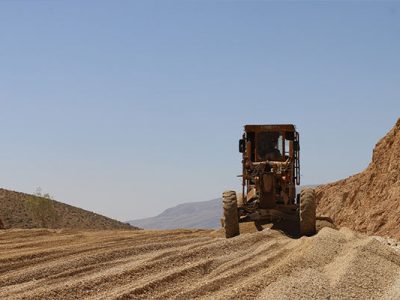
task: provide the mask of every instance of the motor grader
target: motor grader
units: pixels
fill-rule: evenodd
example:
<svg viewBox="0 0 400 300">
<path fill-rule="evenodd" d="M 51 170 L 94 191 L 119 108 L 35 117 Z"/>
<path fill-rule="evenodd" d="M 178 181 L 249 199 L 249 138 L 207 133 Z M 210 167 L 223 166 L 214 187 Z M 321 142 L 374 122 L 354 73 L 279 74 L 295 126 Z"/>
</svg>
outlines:
<svg viewBox="0 0 400 300">
<path fill-rule="evenodd" d="M 314 234 L 316 230 L 316 212 L 315 193 L 313 189 L 303 189 L 300 194 L 296 194 L 296 185 L 300 185 L 300 153 L 299 134 L 293 124 L 283 124 L 281 125 L 245 125 L 243 135 L 239 142 L 239 151 L 242 155 L 242 174 L 238 176 L 242 178 L 242 190 L 240 194 L 233 191 L 224 191 L 223 196 L 223 207 L 224 215 L 221 220 L 227 239 L 240 234 L 239 223 L 246 222 L 254 222 L 258 230 L 262 230 L 262 225 L 269 223 L 275 224 L 284 221 L 295 225 L 300 236 Z"/>
</svg>

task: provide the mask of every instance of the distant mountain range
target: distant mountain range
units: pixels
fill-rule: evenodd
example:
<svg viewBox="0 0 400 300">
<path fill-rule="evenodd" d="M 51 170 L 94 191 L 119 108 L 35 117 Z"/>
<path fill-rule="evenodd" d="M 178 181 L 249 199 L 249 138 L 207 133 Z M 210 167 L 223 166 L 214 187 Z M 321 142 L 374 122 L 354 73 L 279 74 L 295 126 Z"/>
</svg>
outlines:
<svg viewBox="0 0 400 300">
<path fill-rule="evenodd" d="M 222 215 L 222 199 L 214 199 L 207 201 L 186 203 L 180 204 L 174 207 L 166 209 L 164 212 L 154 217 L 147 218 L 128 221 L 131 225 L 146 229 L 165 229 L 188 228 L 216 228 L 220 227 L 220 219 Z"/>
<path fill-rule="evenodd" d="M 222 199 L 220 198 L 207 201 L 184 203 L 167 209 L 160 214 L 154 217 L 139 219 L 128 221 L 131 225 L 146 229 L 166 229 L 189 228 L 219 228 L 221 225 L 220 220 L 223 214 L 222 207 Z M 300 187 L 300 189 L 316 187 L 318 185 L 309 185 Z"/>
</svg>

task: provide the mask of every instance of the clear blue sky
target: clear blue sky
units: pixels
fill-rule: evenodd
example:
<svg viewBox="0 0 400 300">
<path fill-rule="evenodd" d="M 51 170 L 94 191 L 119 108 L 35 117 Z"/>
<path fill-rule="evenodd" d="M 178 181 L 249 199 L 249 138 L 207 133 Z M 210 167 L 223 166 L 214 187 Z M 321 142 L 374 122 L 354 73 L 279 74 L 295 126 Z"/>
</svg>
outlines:
<svg viewBox="0 0 400 300">
<path fill-rule="evenodd" d="M 164 209 L 182 202 L 207 200 L 219 197 L 223 189 L 240 189 L 240 180 L 236 177 L 241 168 L 237 143 L 245 123 L 295 123 L 301 135 L 302 184 L 323 183 L 343 178 L 360 171 L 370 162 L 373 145 L 393 126 L 400 113 L 400 2 L 272 2 L 242 1 L 8 1 L 0 0 L 0 187 L 33 193 L 38 185 L 61 201 L 123 220 L 156 215 Z"/>
</svg>

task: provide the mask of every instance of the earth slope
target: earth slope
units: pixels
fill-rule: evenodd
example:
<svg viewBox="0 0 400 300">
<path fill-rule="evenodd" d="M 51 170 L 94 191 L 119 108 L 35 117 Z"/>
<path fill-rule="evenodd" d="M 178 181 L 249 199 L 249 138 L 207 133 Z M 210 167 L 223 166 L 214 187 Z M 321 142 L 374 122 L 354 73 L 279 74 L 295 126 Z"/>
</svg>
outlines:
<svg viewBox="0 0 400 300">
<path fill-rule="evenodd" d="M 358 231 L 373 234 L 396 237 L 400 239 L 400 122 L 400 118 L 390 132 L 377 143 L 373 152 L 372 161 L 366 169 L 362 172 L 346 179 L 318 187 L 317 190 L 318 213 L 332 218 L 336 225 L 349 227 Z"/>
<path fill-rule="evenodd" d="M 266 229 L 260 232 L 246 233 L 228 240 L 222 237 L 222 231 L 204 230 L 146 231 L 120 231 L 32 230 L 13 229 L 0 232 L 0 299 L 7 299 L 227 299 L 400 299 L 400 253 L 373 238 L 355 233 L 345 227 L 339 231 L 324 227 L 316 236 L 291 239 L 277 231 Z"/>
<path fill-rule="evenodd" d="M 92 212 L 91 212 L 56 201 L 41 197 L 2 189 L 0 189 L 0 226 L 2 225 L 6 228 L 70 228 L 93 229 L 138 229 L 129 225 Z"/>
</svg>

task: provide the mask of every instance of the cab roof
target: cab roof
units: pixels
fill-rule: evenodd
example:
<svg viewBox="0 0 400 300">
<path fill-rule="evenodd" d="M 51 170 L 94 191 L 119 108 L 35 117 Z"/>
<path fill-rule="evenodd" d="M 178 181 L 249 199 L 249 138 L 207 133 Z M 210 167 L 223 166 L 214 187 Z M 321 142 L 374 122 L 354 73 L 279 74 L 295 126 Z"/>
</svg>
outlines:
<svg viewBox="0 0 400 300">
<path fill-rule="evenodd" d="M 262 131 L 296 131 L 296 129 L 295 125 L 291 124 L 276 124 L 260 125 L 256 125 L 252 124 L 254 125 L 245 125 L 244 128 L 245 132 Z"/>
</svg>

